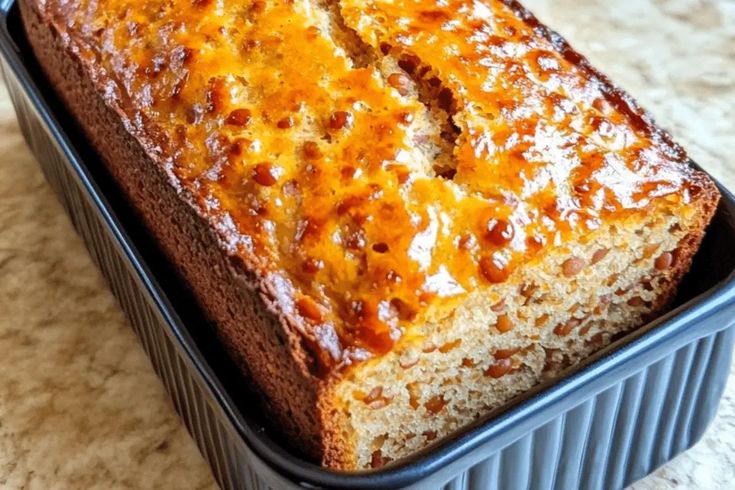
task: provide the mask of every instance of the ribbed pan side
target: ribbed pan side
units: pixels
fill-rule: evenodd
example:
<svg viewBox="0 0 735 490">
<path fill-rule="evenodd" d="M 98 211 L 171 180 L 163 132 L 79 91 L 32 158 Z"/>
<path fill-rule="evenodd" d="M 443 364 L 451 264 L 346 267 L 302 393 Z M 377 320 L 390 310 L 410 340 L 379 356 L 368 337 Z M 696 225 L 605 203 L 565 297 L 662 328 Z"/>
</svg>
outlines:
<svg viewBox="0 0 735 490">
<path fill-rule="evenodd" d="M 713 419 L 724 390 L 730 367 L 735 330 L 731 323 L 726 329 L 691 343 L 564 413 L 446 483 L 443 488 L 447 490 L 493 489 L 516 490 L 620 489 L 642 478 L 697 442 Z"/>
</svg>

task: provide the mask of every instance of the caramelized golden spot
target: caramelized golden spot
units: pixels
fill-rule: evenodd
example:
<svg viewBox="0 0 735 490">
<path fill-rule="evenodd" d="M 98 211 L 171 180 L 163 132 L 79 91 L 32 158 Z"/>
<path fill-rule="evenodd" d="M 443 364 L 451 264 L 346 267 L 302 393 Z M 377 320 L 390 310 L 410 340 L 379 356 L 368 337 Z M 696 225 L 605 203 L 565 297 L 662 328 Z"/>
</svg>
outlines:
<svg viewBox="0 0 735 490">
<path fill-rule="evenodd" d="M 336 111 L 330 116 L 329 123 L 329 127 L 334 130 L 341 130 L 347 128 L 349 128 L 352 123 L 353 117 L 350 112 L 342 111 Z"/>
<path fill-rule="evenodd" d="M 498 317 L 496 322 L 495 327 L 499 332 L 504 333 L 511 331 L 513 329 L 513 325 L 512 321 L 507 314 L 505 314 Z"/>
<path fill-rule="evenodd" d="M 426 431 L 422 433 L 422 434 L 425 438 L 427 442 L 433 441 L 433 440 L 437 438 L 437 434 L 438 435 L 436 431 Z"/>
<path fill-rule="evenodd" d="M 485 370 L 484 374 L 489 377 L 494 378 L 499 378 L 510 372 L 512 366 L 512 362 L 510 358 L 501 358 L 496 360 Z"/>
<path fill-rule="evenodd" d="M 486 237 L 492 243 L 498 246 L 505 246 L 513 239 L 515 232 L 513 224 L 503 219 L 497 219 L 493 218 L 488 223 Z"/>
<path fill-rule="evenodd" d="M 313 141 L 306 141 L 303 147 L 304 155 L 307 160 L 316 160 L 322 158 L 323 155 L 317 143 Z"/>
<path fill-rule="evenodd" d="M 494 358 L 497 360 L 508 359 L 518 352 L 520 351 L 520 347 L 515 349 L 501 349 L 497 350 L 494 354 Z"/>
<path fill-rule="evenodd" d="M 568 335 L 575 328 L 580 325 L 581 321 L 575 318 L 570 318 L 566 323 L 558 325 L 554 330 L 554 333 L 560 336 L 564 337 Z"/>
<path fill-rule="evenodd" d="M 660 271 L 664 271 L 668 269 L 673 263 L 673 254 L 669 252 L 665 252 L 659 256 L 655 261 L 655 268 Z"/>
<path fill-rule="evenodd" d="M 389 75 L 387 79 L 388 83 L 399 92 L 399 94 L 404 96 L 408 95 L 411 82 L 409 78 L 405 75 L 401 73 L 394 73 Z"/>
<path fill-rule="evenodd" d="M 464 367 L 471 368 L 475 366 L 476 364 L 472 359 L 468 358 L 463 358 L 462 361 L 461 365 Z"/>
<path fill-rule="evenodd" d="M 660 244 L 649 244 L 644 248 L 643 255 L 644 258 L 649 258 L 653 256 L 656 251 L 660 248 Z"/>
<path fill-rule="evenodd" d="M 320 322 L 322 319 L 322 313 L 320 308 L 311 298 L 307 297 L 303 297 L 298 300 L 297 305 L 299 313 L 304 317 L 315 322 Z"/>
<path fill-rule="evenodd" d="M 611 249 L 605 248 L 603 248 L 598 250 L 594 253 L 592 257 L 591 262 L 592 265 L 596 264 L 604 259 L 608 254 L 610 250 Z"/>
<path fill-rule="evenodd" d="M 447 403 L 445 399 L 440 395 L 436 395 L 428 400 L 424 405 L 428 412 L 432 414 L 437 414 L 445 407 Z"/>
<path fill-rule="evenodd" d="M 486 257 L 481 257 L 479 265 L 482 276 L 490 283 L 501 283 L 506 281 L 510 275 L 510 271 L 507 264 L 503 260 L 503 259 L 496 256 Z"/>
<path fill-rule="evenodd" d="M 253 172 L 253 177 L 254 181 L 263 186 L 271 186 L 277 184 L 277 176 L 272 165 L 266 162 L 255 165 Z"/>
<path fill-rule="evenodd" d="M 640 296 L 636 296 L 631 298 L 627 301 L 628 306 L 637 307 L 644 305 L 644 301 Z"/>
<path fill-rule="evenodd" d="M 416 383 L 411 383 L 406 386 L 409 396 L 409 404 L 414 410 L 418 408 L 420 404 L 420 386 Z"/>
<path fill-rule="evenodd" d="M 584 259 L 573 257 L 566 260 L 562 265 L 562 269 L 564 276 L 569 277 L 575 276 L 581 272 L 586 265 Z"/>
<path fill-rule="evenodd" d="M 534 323 L 537 328 L 540 328 L 545 326 L 548 321 L 549 317 L 549 315 L 547 314 L 543 314 L 537 318 Z"/>
<path fill-rule="evenodd" d="M 443 345 L 437 350 L 442 353 L 446 353 L 460 346 L 462 342 L 461 338 L 453 341 Z"/>
<path fill-rule="evenodd" d="M 362 400 L 365 404 L 370 404 L 381 398 L 383 393 L 383 386 L 376 386 L 371 390 L 369 394 L 365 396 Z"/>
<path fill-rule="evenodd" d="M 250 110 L 241 108 L 231 111 L 226 119 L 226 123 L 230 125 L 239 126 L 245 126 L 249 123 L 251 116 Z"/>
</svg>

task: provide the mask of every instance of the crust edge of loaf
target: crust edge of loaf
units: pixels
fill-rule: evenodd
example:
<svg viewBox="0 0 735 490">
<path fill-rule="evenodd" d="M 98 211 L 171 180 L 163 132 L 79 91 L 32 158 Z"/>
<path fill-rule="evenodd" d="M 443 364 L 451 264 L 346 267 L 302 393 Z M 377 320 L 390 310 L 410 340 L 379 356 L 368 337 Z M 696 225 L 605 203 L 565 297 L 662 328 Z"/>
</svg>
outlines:
<svg viewBox="0 0 735 490">
<path fill-rule="evenodd" d="M 227 350 L 244 373 L 248 382 L 264 391 L 260 401 L 268 414 L 275 419 L 273 423 L 289 438 L 292 445 L 313 460 L 339 461 L 341 467 L 349 462 L 349 451 L 340 445 L 341 439 L 324 435 L 338 433 L 332 420 L 325 416 L 330 411 L 323 395 L 327 381 L 313 374 L 314 367 L 318 361 L 305 343 L 305 339 L 288 316 L 278 313 L 278 294 L 262 276 L 250 272 L 252 264 L 245 264 L 240 257 L 228 252 L 226 247 L 180 189 L 175 188 L 165 174 L 163 163 L 149 151 L 156 145 L 143 134 L 134 134 L 122 124 L 128 118 L 117 104 L 101 96 L 104 92 L 100 82 L 92 79 L 92 73 L 103 79 L 105 74 L 95 73 L 94 67 L 79 55 L 78 47 L 70 49 L 73 40 L 59 31 L 53 20 L 46 17 L 35 0 L 20 0 L 19 4 L 24 31 L 42 70 L 67 108 L 104 162 L 107 170 L 177 270 L 194 292 L 208 318 L 217 326 L 218 333 Z M 215 267 L 226 288 L 239 296 L 242 301 L 235 303 L 240 312 L 223 321 L 219 299 L 211 296 L 217 291 L 203 291 L 192 270 L 186 270 L 180 265 L 200 254 L 181 249 L 169 232 L 163 234 L 154 225 L 158 207 L 152 206 L 155 196 L 145 194 L 151 190 L 135 189 L 137 183 L 127 179 L 124 173 L 133 161 L 137 171 L 150 172 L 145 177 L 159 184 L 168 183 L 168 198 L 178 198 L 168 203 L 177 208 L 191 236 L 203 237 L 210 251 L 218 255 Z M 235 324 L 242 321 L 249 323 L 245 330 L 252 327 L 270 342 L 246 347 L 239 341 Z M 253 372 L 253 364 L 261 366 L 260 376 Z M 100 130 L 102 121 L 109 124 L 108 128 Z M 120 149 L 132 159 L 121 158 Z M 198 240 L 185 240 L 191 247 Z M 256 353 L 257 346 L 268 351 Z M 221 327 L 224 322 L 231 324 L 231 328 Z M 269 379 L 268 374 L 278 374 Z"/>
<path fill-rule="evenodd" d="M 670 282 L 668 288 L 656 298 L 649 314 L 639 323 L 631 325 L 608 340 L 601 340 L 589 346 L 593 355 L 617 340 L 647 325 L 669 311 L 674 305 L 682 279 L 688 271 L 705 235 L 706 229 L 717 209 L 720 194 L 715 183 L 708 178 L 703 180 L 703 189 L 697 200 L 698 212 L 691 232 L 684 237 L 676 251 L 676 260 L 668 275 Z M 358 455 L 353 452 L 353 445 L 340 434 L 340 429 L 350 423 L 345 419 L 324 428 L 325 432 L 324 437 L 326 441 L 339 442 L 342 449 L 334 458 L 327 452 L 323 457 L 323 464 L 328 467 L 343 469 L 353 469 L 357 467 Z M 538 383 L 556 380 L 568 374 L 580 362 L 586 357 L 579 357 L 579 353 L 569 352 L 565 362 L 556 366 L 539 379 Z M 518 393 L 489 413 L 481 415 L 478 420 L 486 420 L 510 408 L 528 395 L 523 391 Z M 438 447 L 452 438 L 465 432 L 476 425 L 474 423 L 461 428 L 447 436 L 439 438 L 422 448 L 422 452 Z M 335 417 L 342 417 L 343 413 L 335 411 Z M 538 393 L 534 389 L 531 393 Z"/>
</svg>

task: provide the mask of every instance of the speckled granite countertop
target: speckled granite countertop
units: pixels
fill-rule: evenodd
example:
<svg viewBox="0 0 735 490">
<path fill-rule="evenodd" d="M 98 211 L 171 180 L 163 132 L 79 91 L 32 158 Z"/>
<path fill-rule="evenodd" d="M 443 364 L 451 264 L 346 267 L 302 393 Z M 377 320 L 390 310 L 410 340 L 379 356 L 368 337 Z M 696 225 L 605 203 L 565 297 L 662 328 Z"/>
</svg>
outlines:
<svg viewBox="0 0 735 490">
<path fill-rule="evenodd" d="M 157 488 L 202 489 L 215 487 L 210 472 L 176 415 L 139 344 L 22 141 L 5 89 L 0 92 L 0 223 L 0 488 L 15 489 L 88 488 Z M 735 161 L 730 153 L 735 142 L 735 0 L 526 0 L 526 5 L 565 36 L 611 78 L 631 92 L 688 149 L 692 157 L 730 188 L 735 190 Z M 635 490 L 670 488 L 724 489 L 735 486 L 735 377 L 731 377 L 716 421 L 700 444 L 634 486 Z"/>
</svg>

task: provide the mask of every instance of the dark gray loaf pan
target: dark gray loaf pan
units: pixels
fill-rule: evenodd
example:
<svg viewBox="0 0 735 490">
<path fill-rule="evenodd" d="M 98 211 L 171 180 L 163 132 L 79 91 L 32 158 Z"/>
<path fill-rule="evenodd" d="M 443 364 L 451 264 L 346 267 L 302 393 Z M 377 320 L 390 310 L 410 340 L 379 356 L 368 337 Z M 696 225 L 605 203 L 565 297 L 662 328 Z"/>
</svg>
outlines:
<svg viewBox="0 0 735 490">
<path fill-rule="evenodd" d="M 2 68 L 24 136 L 52 186 L 127 315 L 176 408 L 223 488 L 283 489 L 298 488 L 373 489 L 404 488 L 487 489 L 617 489 L 638 480 L 698 441 L 715 415 L 729 371 L 735 332 L 734 324 L 735 204 L 732 194 L 721 188 L 724 197 L 691 273 L 686 277 L 676 309 L 610 346 L 570 372 L 562 381 L 538 388 L 501 412 L 402 462 L 379 470 L 355 473 L 328 471 L 293 454 L 262 424 L 262 416 L 242 388 L 242 381 L 186 292 L 182 290 L 162 256 L 143 231 L 99 165 L 92 166 L 96 158 L 42 76 L 21 33 L 19 15 L 11 0 L 0 4 Z"/>
</svg>

